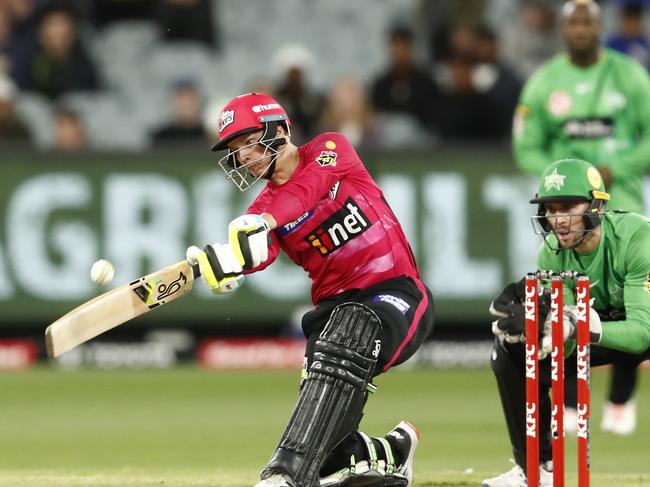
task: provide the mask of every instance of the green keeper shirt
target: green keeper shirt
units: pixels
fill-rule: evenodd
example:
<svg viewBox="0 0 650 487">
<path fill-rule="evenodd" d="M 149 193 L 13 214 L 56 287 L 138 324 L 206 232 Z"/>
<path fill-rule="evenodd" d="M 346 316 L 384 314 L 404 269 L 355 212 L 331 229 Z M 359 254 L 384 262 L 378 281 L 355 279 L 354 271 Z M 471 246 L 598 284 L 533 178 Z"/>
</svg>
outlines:
<svg viewBox="0 0 650 487">
<path fill-rule="evenodd" d="M 625 320 L 603 322 L 603 333 L 600 346 L 637 354 L 645 352 L 650 346 L 650 219 L 634 213 L 609 212 L 601 224 L 601 234 L 598 248 L 590 253 L 580 253 L 573 249 L 552 250 L 543 243 L 538 258 L 538 269 L 557 271 L 576 271 L 590 278 L 590 296 L 594 301 L 592 307 L 597 311 L 612 309 L 625 310 Z M 564 304 L 575 304 L 574 291 L 575 281 L 570 280 L 565 283 Z M 554 233 L 547 237 L 552 248 L 557 248 L 557 240 Z"/>
<path fill-rule="evenodd" d="M 612 187 L 607 188 L 611 195 L 609 209 L 623 209 L 643 214 L 642 176 L 650 166 L 650 79 L 644 68 L 629 56 L 604 48 L 598 62 L 586 68 L 572 64 L 567 54 L 557 55 L 541 67 L 525 85 L 515 114 L 513 126 L 513 147 L 517 164 L 525 171 L 539 177 L 547 166 L 556 160 L 570 157 L 581 158 L 597 166 L 608 166 L 613 178 Z"/>
</svg>

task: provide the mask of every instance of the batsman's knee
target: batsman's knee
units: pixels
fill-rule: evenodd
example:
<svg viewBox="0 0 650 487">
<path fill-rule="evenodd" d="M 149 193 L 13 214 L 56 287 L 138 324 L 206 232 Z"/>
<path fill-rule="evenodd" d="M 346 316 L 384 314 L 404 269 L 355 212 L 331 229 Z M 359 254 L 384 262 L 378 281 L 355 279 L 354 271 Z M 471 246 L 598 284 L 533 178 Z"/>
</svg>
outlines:
<svg viewBox="0 0 650 487">
<path fill-rule="evenodd" d="M 365 305 L 360 303 L 351 302 L 340 305 L 334 309 L 326 325 L 315 344 L 312 364 L 309 371 L 317 371 L 323 374 L 338 378 L 350 383 L 358 388 L 364 389 L 370 380 L 381 349 L 381 321 L 375 312 Z"/>
</svg>

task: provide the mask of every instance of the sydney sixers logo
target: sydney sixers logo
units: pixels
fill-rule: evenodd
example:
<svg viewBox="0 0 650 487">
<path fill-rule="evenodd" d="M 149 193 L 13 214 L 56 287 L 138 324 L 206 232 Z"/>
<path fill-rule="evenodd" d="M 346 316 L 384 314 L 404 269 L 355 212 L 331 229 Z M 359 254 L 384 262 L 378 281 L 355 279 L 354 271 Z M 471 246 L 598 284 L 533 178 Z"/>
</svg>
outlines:
<svg viewBox="0 0 650 487">
<path fill-rule="evenodd" d="M 321 167 L 332 166 L 336 166 L 337 162 L 337 153 L 333 151 L 321 151 L 320 155 L 317 157 L 316 161 Z"/>
<path fill-rule="evenodd" d="M 234 110 L 225 110 L 221 112 L 221 114 L 219 128 L 219 132 L 222 132 L 226 127 L 234 122 L 234 118 L 235 112 Z"/>
</svg>

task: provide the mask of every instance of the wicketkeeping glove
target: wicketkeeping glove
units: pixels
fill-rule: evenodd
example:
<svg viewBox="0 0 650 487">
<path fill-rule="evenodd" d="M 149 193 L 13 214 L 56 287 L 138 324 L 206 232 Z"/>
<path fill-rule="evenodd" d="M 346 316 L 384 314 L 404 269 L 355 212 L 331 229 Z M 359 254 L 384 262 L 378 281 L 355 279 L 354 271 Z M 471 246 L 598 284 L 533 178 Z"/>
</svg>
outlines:
<svg viewBox="0 0 650 487">
<path fill-rule="evenodd" d="M 524 309 L 525 293 L 525 277 L 519 281 L 508 284 L 497 298 L 490 304 L 490 313 L 499 319 L 492 322 L 492 331 L 495 336 L 501 336 L 507 343 L 516 343 L 524 341 L 525 337 L 525 313 Z M 550 310 L 550 294 L 547 289 L 541 288 L 541 293 L 538 298 L 539 319 L 542 323 Z"/>
<path fill-rule="evenodd" d="M 577 329 L 578 313 L 576 305 L 564 305 L 563 330 L 564 341 L 571 339 L 575 339 L 577 335 Z M 599 344 L 602 337 L 602 323 L 599 315 L 594 309 L 590 307 L 589 312 L 590 343 Z M 551 318 L 549 314 L 544 324 L 544 331 L 539 354 L 541 358 L 545 358 L 552 350 L 552 329 Z"/>
<path fill-rule="evenodd" d="M 228 229 L 228 233 L 229 243 L 239 264 L 245 269 L 251 269 L 257 267 L 268 259 L 268 233 L 270 229 L 268 223 L 259 215 L 247 214 L 237 218 L 230 222 Z"/>
<path fill-rule="evenodd" d="M 229 244 L 214 244 L 205 246 L 203 251 L 199 248 L 195 246 L 191 246 L 187 249 L 186 254 L 187 261 L 191 264 L 198 264 L 201 272 L 202 277 L 214 294 L 230 294 L 243 284 L 244 279 L 243 270 Z"/>
</svg>

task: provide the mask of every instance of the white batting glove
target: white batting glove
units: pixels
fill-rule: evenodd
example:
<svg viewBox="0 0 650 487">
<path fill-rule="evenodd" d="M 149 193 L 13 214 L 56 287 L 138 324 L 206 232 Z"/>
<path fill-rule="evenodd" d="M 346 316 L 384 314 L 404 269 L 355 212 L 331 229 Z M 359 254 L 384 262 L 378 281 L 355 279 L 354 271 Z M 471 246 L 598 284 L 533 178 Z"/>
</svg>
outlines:
<svg viewBox="0 0 650 487">
<path fill-rule="evenodd" d="M 199 264 L 201 274 L 204 280 L 213 293 L 218 294 L 228 294 L 233 292 L 243 284 L 244 278 L 243 271 L 229 244 L 214 244 L 205 246 L 203 251 L 195 246 L 191 246 L 187 249 L 186 254 L 187 261 L 193 265 Z"/>
<path fill-rule="evenodd" d="M 268 233 L 270 229 L 269 224 L 259 215 L 247 214 L 237 218 L 230 222 L 228 230 L 229 243 L 239 264 L 245 269 L 251 269 L 256 267 L 265 262 L 268 258 Z"/>
</svg>

